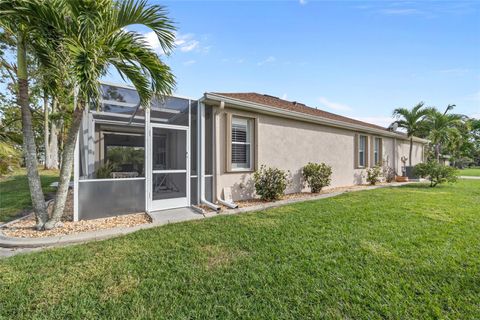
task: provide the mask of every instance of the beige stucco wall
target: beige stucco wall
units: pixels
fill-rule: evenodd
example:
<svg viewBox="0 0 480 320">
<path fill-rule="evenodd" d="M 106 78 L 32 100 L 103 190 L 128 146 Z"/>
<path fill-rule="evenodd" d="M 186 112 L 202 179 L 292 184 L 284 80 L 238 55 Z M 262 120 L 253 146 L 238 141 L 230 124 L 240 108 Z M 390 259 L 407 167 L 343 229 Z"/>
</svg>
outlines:
<svg viewBox="0 0 480 320">
<path fill-rule="evenodd" d="M 355 169 L 354 164 L 354 151 L 355 137 L 359 132 L 310 123 L 268 115 L 246 112 L 228 108 L 223 109 L 213 108 L 216 113 L 215 122 L 215 142 L 216 196 L 221 198 L 223 187 L 231 187 L 234 200 L 246 199 L 254 197 L 254 188 L 251 178 L 252 172 L 226 172 L 226 135 L 226 113 L 255 118 L 257 122 L 257 136 L 256 161 L 257 167 L 263 164 L 290 171 L 290 177 L 291 183 L 287 189 L 287 193 L 297 192 L 308 189 L 303 187 L 301 171 L 304 165 L 310 162 L 323 162 L 331 166 L 333 171 L 331 187 L 346 186 L 365 182 L 364 169 Z M 383 159 L 393 166 L 394 143 L 392 138 L 383 137 Z M 408 141 L 404 142 L 397 139 L 397 148 L 400 154 L 406 149 L 408 154 Z M 421 161 L 421 144 L 414 149 L 415 161 Z M 401 168 L 398 163 L 397 168 Z"/>
<path fill-rule="evenodd" d="M 401 157 L 409 158 L 409 154 L 410 142 L 407 140 L 400 140 L 402 141 L 396 140 L 398 141 L 397 148 L 398 156 L 397 163 L 398 173 L 401 174 L 401 169 L 404 165 L 401 161 Z M 412 165 L 415 165 L 423 161 L 423 155 L 424 153 L 422 144 L 414 142 L 412 150 Z M 407 167 L 409 164 L 409 160 L 407 160 L 406 163 Z"/>
</svg>

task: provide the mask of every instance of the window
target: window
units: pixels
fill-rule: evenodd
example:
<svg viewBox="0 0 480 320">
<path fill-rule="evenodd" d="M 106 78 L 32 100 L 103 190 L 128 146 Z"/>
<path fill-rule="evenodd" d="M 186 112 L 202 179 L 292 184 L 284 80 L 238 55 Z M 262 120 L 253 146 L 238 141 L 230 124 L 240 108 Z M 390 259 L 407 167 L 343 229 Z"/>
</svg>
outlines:
<svg viewBox="0 0 480 320">
<path fill-rule="evenodd" d="M 374 138 L 374 153 L 373 151 L 374 159 L 374 165 L 380 165 L 382 160 L 382 139 L 380 138 Z"/>
<path fill-rule="evenodd" d="M 250 119 L 233 116 L 231 123 L 231 169 L 234 170 L 242 170 L 240 169 L 251 170 L 253 167 L 252 162 L 253 156 L 253 146 L 252 141 L 253 123 L 253 119 Z"/>
<path fill-rule="evenodd" d="M 358 157 L 358 165 L 361 167 L 365 167 L 366 165 L 366 151 L 367 145 L 366 147 L 367 141 L 367 137 L 363 135 L 360 135 L 359 138 Z"/>
</svg>

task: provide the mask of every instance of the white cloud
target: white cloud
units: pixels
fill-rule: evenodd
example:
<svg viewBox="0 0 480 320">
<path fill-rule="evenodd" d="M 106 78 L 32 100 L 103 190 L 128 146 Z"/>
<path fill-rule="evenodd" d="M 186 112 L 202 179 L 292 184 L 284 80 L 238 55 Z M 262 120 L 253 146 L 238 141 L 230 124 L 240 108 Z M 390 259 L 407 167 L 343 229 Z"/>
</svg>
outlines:
<svg viewBox="0 0 480 320">
<path fill-rule="evenodd" d="M 144 34 L 145 40 L 156 53 L 161 55 L 165 53 L 161 47 L 161 46 L 157 36 L 154 31 L 151 31 Z"/>
<path fill-rule="evenodd" d="M 276 58 L 274 56 L 270 56 L 264 60 L 261 61 L 257 63 L 258 66 L 262 66 L 263 65 L 272 63 L 276 61 Z"/>
<path fill-rule="evenodd" d="M 379 12 L 387 15 L 410 15 L 421 14 L 422 12 L 416 9 L 412 8 L 393 8 L 391 9 L 383 9 Z"/>
<path fill-rule="evenodd" d="M 287 93 L 284 93 L 281 98 L 281 99 L 286 100 L 288 99 L 288 97 Z"/>
<path fill-rule="evenodd" d="M 189 60 L 187 61 L 186 61 L 182 64 L 185 66 L 190 66 L 196 63 L 196 60 Z"/>
<path fill-rule="evenodd" d="M 189 52 L 196 49 L 199 49 L 200 45 L 200 43 L 198 40 L 194 39 L 194 34 L 189 33 L 185 34 L 177 33 L 176 36 L 175 40 L 175 44 L 178 49 L 183 52 Z"/>
<path fill-rule="evenodd" d="M 338 111 L 351 111 L 353 110 L 350 106 L 343 104 L 335 102 L 330 101 L 326 98 L 324 97 L 320 97 L 318 100 L 324 107 Z"/>
<path fill-rule="evenodd" d="M 370 117 L 354 117 L 354 116 L 351 118 L 361 121 L 369 123 L 378 125 L 384 127 L 388 127 L 391 123 L 395 121 L 395 119 L 386 116 Z"/>
<path fill-rule="evenodd" d="M 206 53 L 210 50 L 210 46 L 202 46 L 199 40 L 195 39 L 195 35 L 190 33 L 184 34 L 180 33 L 176 33 L 175 38 L 174 45 L 175 43 L 176 48 L 182 52 L 189 52 L 194 51 L 199 52 Z M 164 53 L 156 34 L 152 31 L 151 31 L 144 34 L 145 39 L 147 43 L 151 46 L 154 51 L 161 55 Z"/>
</svg>

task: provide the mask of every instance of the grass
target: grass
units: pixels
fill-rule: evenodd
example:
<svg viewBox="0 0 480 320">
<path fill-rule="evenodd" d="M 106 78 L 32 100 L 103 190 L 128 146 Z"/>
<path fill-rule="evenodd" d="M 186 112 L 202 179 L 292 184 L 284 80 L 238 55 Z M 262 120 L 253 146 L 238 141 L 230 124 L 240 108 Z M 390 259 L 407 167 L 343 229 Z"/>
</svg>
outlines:
<svg viewBox="0 0 480 320">
<path fill-rule="evenodd" d="M 459 171 L 459 175 L 462 176 L 479 176 L 480 178 L 480 167 L 475 167 L 477 168 L 468 168 L 460 170 Z"/>
<path fill-rule="evenodd" d="M 230 319 L 249 318 L 261 319 L 336 318 L 375 319 L 424 319 L 429 318 L 480 319 L 480 180 L 462 180 L 455 184 L 431 188 L 421 185 L 357 192 L 318 201 L 305 202 L 254 213 L 181 223 L 137 232 L 123 237 L 100 242 L 54 249 L 8 258 L 0 262 L 0 318 L 78 318 L 157 318 L 161 319 L 210 318 Z"/>
<path fill-rule="evenodd" d="M 0 223 L 12 220 L 25 213 L 25 211 L 31 208 L 31 201 L 26 174 L 26 170 L 23 168 L 17 170 L 8 176 L 0 177 Z M 58 171 L 52 170 L 48 170 L 38 169 L 41 176 L 42 185 L 45 193 L 54 191 L 54 189 L 48 186 L 54 181 L 58 181 Z"/>
</svg>

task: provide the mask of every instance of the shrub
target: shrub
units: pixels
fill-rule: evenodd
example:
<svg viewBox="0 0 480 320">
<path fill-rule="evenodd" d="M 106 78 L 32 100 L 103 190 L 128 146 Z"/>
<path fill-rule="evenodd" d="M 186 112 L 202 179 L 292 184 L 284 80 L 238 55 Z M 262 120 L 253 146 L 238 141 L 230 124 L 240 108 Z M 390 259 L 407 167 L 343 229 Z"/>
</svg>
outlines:
<svg viewBox="0 0 480 320">
<path fill-rule="evenodd" d="M 0 176 L 11 172 L 15 169 L 20 167 L 20 159 L 21 155 L 20 151 L 13 146 L 5 142 L 0 142 Z"/>
<path fill-rule="evenodd" d="M 385 178 L 386 182 L 390 183 L 390 182 L 394 181 L 395 177 L 395 170 L 391 167 L 387 165 L 384 165 L 382 171 L 383 171 L 383 175 Z"/>
<path fill-rule="evenodd" d="M 457 179 L 457 173 L 456 169 L 452 167 L 446 166 L 440 164 L 434 160 L 431 160 L 430 162 L 417 164 L 414 168 L 414 173 L 418 176 L 423 178 L 427 178 L 430 182 L 430 186 L 434 187 L 438 184 L 446 182 L 455 182 Z"/>
<path fill-rule="evenodd" d="M 306 182 L 311 189 L 311 193 L 316 193 L 320 192 L 323 187 L 330 185 L 331 180 L 332 168 L 324 163 L 313 163 L 309 162 L 303 169 L 303 177 Z"/>
<path fill-rule="evenodd" d="M 116 169 L 117 171 L 117 166 L 113 163 L 108 160 L 107 160 L 105 164 L 96 171 L 96 178 L 99 179 L 111 178 L 113 176 L 111 175 Z"/>
<path fill-rule="evenodd" d="M 379 179 L 382 173 L 382 171 L 381 167 L 377 165 L 368 169 L 367 170 L 367 175 L 366 179 L 371 185 L 375 185 L 376 183 L 380 181 L 380 179 Z"/>
<path fill-rule="evenodd" d="M 285 190 L 287 186 L 287 172 L 284 171 L 277 168 L 273 168 L 262 165 L 261 168 L 254 173 L 253 177 L 256 193 L 264 200 L 270 201 L 278 199 L 283 195 Z"/>
</svg>

